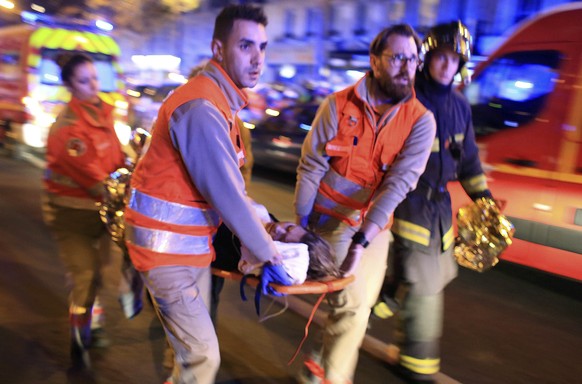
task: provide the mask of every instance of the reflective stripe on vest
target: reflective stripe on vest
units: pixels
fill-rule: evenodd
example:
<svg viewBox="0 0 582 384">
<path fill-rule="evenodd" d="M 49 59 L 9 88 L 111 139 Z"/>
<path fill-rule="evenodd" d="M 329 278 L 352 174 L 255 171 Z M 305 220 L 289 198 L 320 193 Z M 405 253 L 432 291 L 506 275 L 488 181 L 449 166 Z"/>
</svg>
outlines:
<svg viewBox="0 0 582 384">
<path fill-rule="evenodd" d="M 206 254 L 210 253 L 209 236 L 199 236 L 182 234 L 174 232 L 156 229 L 152 229 L 133 225 L 126 222 L 125 229 L 125 237 L 127 241 L 135 245 L 155 252 L 184 255 L 201 254 Z"/>
<path fill-rule="evenodd" d="M 342 176 L 331 167 L 321 181 L 319 189 L 315 201 L 314 208 L 317 212 L 328 214 L 345 221 L 354 226 L 362 222 L 363 210 L 367 205 L 373 193 L 372 188 L 366 188 Z"/>
<path fill-rule="evenodd" d="M 438 373 L 440 369 L 440 358 L 426 359 L 420 359 L 405 355 L 400 355 L 400 364 L 411 371 L 420 374 L 426 375 L 430 375 Z"/>
<path fill-rule="evenodd" d="M 179 225 L 217 227 L 220 223 L 220 217 L 214 209 L 204 209 L 167 201 L 149 195 L 132 188 L 128 207 L 131 209 L 145 216 L 155 220 L 170 224 Z"/>
</svg>

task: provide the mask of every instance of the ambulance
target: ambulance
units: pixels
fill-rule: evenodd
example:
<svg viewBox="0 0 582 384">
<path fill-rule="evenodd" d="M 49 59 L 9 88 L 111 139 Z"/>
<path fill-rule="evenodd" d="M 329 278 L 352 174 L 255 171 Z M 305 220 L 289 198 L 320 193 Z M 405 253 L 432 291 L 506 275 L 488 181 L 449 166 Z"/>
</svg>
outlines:
<svg viewBox="0 0 582 384">
<path fill-rule="evenodd" d="M 578 2 L 551 9 L 523 22 L 512 31 L 502 45 L 476 67 L 471 84 L 464 87 L 463 91 L 472 106 L 474 126 L 482 159 L 494 197 L 505 205 L 504 212 L 516 227 L 515 242 L 501 257 L 506 260 L 576 280 L 582 282 L 582 4 Z M 458 185 L 452 185 L 451 189 L 455 208 L 467 204 L 468 200 Z"/>
<path fill-rule="evenodd" d="M 70 99 L 70 94 L 63 85 L 60 79 L 60 70 L 56 62 L 58 55 L 64 52 L 80 52 L 88 55 L 94 60 L 101 87 L 100 97 L 106 102 L 115 106 L 116 130 L 123 142 L 131 129 L 126 125 L 128 104 L 123 93 L 124 87 L 121 68 L 119 64 L 120 48 L 112 37 L 95 28 L 90 27 L 86 22 L 68 21 L 30 15 L 25 19 L 28 23 L 0 28 L 0 128 L 16 143 L 41 151 L 45 148 L 49 128 L 62 108 Z"/>
</svg>

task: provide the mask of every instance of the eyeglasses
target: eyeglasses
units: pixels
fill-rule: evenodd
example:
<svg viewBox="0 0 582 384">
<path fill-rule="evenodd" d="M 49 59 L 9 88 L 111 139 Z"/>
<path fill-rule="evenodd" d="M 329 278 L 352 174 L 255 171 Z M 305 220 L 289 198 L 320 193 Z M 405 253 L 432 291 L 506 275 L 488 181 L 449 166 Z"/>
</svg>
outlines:
<svg viewBox="0 0 582 384">
<path fill-rule="evenodd" d="M 416 66 L 420 64 L 420 59 L 416 56 L 407 57 L 406 55 L 402 54 L 383 54 L 380 56 L 387 56 L 390 64 L 395 67 L 401 67 L 406 63 L 411 66 Z"/>
</svg>

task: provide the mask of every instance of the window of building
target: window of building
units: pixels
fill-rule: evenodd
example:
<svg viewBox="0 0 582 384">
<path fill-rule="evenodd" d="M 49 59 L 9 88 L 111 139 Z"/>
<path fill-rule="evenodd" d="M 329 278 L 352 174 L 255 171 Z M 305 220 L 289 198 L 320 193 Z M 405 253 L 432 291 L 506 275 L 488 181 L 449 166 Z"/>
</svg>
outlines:
<svg viewBox="0 0 582 384">
<path fill-rule="evenodd" d="M 318 36 L 323 22 L 322 20 L 322 16 L 318 9 L 313 8 L 309 8 L 305 11 L 307 12 L 306 17 L 306 37 L 313 37 Z"/>
<path fill-rule="evenodd" d="M 284 19 L 285 26 L 284 33 L 286 38 L 295 38 L 295 34 L 296 16 L 295 12 L 296 11 L 287 9 L 285 12 L 285 21 Z"/>
</svg>

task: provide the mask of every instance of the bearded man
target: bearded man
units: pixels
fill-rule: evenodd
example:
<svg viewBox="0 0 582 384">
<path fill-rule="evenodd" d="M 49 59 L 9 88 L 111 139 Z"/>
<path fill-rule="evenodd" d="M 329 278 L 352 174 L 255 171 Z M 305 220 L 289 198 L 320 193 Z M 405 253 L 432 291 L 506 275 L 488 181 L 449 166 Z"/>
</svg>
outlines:
<svg viewBox="0 0 582 384">
<path fill-rule="evenodd" d="M 435 135 L 436 127 L 433 115 L 416 99 L 413 87 L 415 72 L 419 63 L 420 41 L 410 25 L 395 25 L 380 32 L 370 46 L 370 71 L 355 84 L 326 98 L 319 109 L 302 149 L 302 156 L 297 171 L 298 176 L 294 204 L 298 223 L 320 235 L 333 246 L 343 276 L 355 275 L 355 282 L 342 291 L 330 296 L 331 311 L 323 331 L 323 346 L 319 352 L 312 354 L 299 378 L 303 383 L 353 383 L 359 348 L 365 334 L 370 311 L 378 296 L 385 275 L 390 235 L 388 229 L 390 218 L 398 204 L 414 189 L 430 154 Z"/>
</svg>

